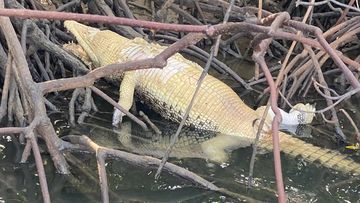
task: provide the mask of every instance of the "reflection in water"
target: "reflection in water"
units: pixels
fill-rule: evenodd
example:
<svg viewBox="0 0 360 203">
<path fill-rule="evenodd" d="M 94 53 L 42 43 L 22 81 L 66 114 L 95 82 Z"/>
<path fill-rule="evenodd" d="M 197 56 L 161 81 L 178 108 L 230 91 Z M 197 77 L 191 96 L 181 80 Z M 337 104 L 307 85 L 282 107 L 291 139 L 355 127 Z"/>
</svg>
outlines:
<svg viewBox="0 0 360 203">
<path fill-rule="evenodd" d="M 286 177 L 287 193 L 288 197 L 296 202 L 313 201 L 317 201 L 332 198 L 356 200 L 359 189 L 355 186 L 360 183 L 357 178 L 341 175 L 323 168 L 317 166 L 316 164 L 304 162 L 301 158 L 295 159 L 283 159 L 284 175 Z M 211 181 L 212 179 L 216 184 L 230 188 L 237 188 L 238 192 L 246 192 L 247 171 L 251 152 L 251 147 L 236 150 L 228 161 L 229 165 L 225 168 L 221 165 L 206 163 L 205 160 L 182 158 L 185 157 L 194 157 L 204 159 L 204 155 L 201 150 L 201 143 L 221 137 L 215 133 L 209 132 L 201 132 L 187 128 L 182 134 L 180 140 L 175 147 L 172 156 L 184 159 L 174 159 L 171 161 L 186 167 L 199 174 L 203 177 Z M 176 130 L 177 125 L 166 122 L 156 122 L 156 125 L 162 130 L 163 134 L 159 136 L 149 135 L 145 134 L 142 130 L 133 124 L 132 129 L 128 122 L 119 130 L 113 130 L 110 123 L 100 126 L 98 124 L 97 118 L 89 119 L 86 124 L 78 129 L 71 130 L 78 130 L 83 133 L 85 129 L 92 138 L 103 145 L 127 150 L 134 153 L 152 155 L 157 157 L 163 154 L 169 142 L 170 137 Z M 250 193 L 258 199 L 273 197 L 275 192 L 270 188 L 275 188 L 275 183 L 273 175 L 273 164 L 272 153 L 261 155 L 258 156 L 258 161 L 255 167 L 255 180 L 256 186 Z M 326 190 L 332 182 L 339 182 L 340 180 L 346 183 L 340 187 L 350 187 L 355 190 L 340 190 L 344 193 L 337 192 L 334 194 L 329 194 Z M 304 129 L 302 136 L 308 137 L 310 129 L 305 126 L 300 126 Z M 331 187 L 331 190 L 340 189 L 337 187 Z M 259 191 L 261 195 L 257 194 Z"/>
</svg>

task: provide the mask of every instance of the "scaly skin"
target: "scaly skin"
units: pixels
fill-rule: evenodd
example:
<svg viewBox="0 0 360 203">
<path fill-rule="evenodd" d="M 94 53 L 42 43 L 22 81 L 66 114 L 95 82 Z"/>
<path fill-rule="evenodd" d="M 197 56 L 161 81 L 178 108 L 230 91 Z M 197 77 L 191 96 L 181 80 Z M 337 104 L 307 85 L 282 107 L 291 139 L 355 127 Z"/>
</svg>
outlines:
<svg viewBox="0 0 360 203">
<path fill-rule="evenodd" d="M 254 121 L 259 118 L 258 114 L 246 105 L 230 87 L 208 74 L 205 78 L 186 122 L 186 126 L 193 126 L 200 129 L 219 132 L 222 136 L 217 136 L 202 143 L 201 147 L 207 158 L 217 162 L 221 162 L 227 159 L 224 149 L 248 145 L 254 142 L 255 136 Z M 120 89 L 120 97 L 119 104 L 128 110 L 133 102 L 134 88 L 138 92 L 141 98 L 165 118 L 179 122 L 192 96 L 202 69 L 199 65 L 186 59 L 179 54 L 169 57 L 167 66 L 162 69 L 153 69 L 129 71 L 124 74 Z M 83 25 L 74 21 L 65 21 L 64 25 L 76 38 L 78 42 L 88 55 L 96 67 L 104 66 L 109 64 L 154 57 L 166 47 L 155 44 L 149 44 L 145 40 L 137 38 L 130 40 L 110 31 L 103 31 Z M 325 166 L 345 172 L 354 172 L 360 175 L 360 164 L 348 159 L 337 152 L 317 147 L 284 133 L 279 132 L 280 142 L 282 151 L 293 156 L 302 155 L 306 160 L 313 161 L 317 160 Z M 265 132 L 260 141 L 260 146 L 270 150 L 273 148 L 270 134 Z"/>
</svg>

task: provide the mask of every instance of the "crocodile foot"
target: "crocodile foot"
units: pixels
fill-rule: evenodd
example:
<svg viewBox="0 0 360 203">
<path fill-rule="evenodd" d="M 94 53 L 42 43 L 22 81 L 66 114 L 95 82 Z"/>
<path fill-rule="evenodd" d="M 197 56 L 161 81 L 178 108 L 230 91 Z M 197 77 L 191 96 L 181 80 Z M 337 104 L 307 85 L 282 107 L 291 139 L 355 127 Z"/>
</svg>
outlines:
<svg viewBox="0 0 360 203">
<path fill-rule="evenodd" d="M 123 117 L 124 116 L 126 115 L 118 109 L 116 107 L 113 114 L 112 123 L 112 124 L 114 127 L 118 127 L 120 123 L 121 125 Z"/>
</svg>

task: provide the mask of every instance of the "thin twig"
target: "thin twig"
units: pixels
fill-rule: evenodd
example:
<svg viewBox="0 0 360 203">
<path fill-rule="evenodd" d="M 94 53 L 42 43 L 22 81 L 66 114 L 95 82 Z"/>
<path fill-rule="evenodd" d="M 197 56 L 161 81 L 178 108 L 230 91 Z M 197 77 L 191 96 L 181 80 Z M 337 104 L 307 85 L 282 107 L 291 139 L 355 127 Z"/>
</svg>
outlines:
<svg viewBox="0 0 360 203">
<path fill-rule="evenodd" d="M 253 145 L 252 144 L 253 149 L 252 154 L 250 161 L 249 168 L 249 172 L 248 187 L 252 187 L 253 183 L 253 172 L 255 161 L 256 156 L 258 147 L 258 143 L 265 123 L 265 121 L 267 117 L 268 111 L 270 108 L 270 101 L 268 101 L 268 103 L 264 111 L 261 119 L 257 129 L 255 141 Z M 256 120 L 255 122 L 257 122 Z"/>
<path fill-rule="evenodd" d="M 51 202 L 49 193 L 48 188 L 45 171 L 44 168 L 43 163 L 37 142 L 37 141 L 32 130 L 26 134 L 26 138 L 30 140 L 32 148 L 33 153 L 35 158 L 35 161 L 37 169 L 40 185 L 41 190 L 44 203 L 49 203 Z"/>
<path fill-rule="evenodd" d="M 105 160 L 107 156 L 106 153 L 106 151 L 101 148 L 97 148 L 97 150 L 95 150 L 98 166 L 99 179 L 101 191 L 101 195 L 102 201 L 104 203 L 108 203 L 109 201 L 109 193 L 107 177 L 106 172 L 106 167 Z"/>
<path fill-rule="evenodd" d="M 139 114 L 151 128 L 155 133 L 157 135 L 161 135 L 162 133 L 158 127 L 153 123 L 143 111 L 139 111 Z"/>
<path fill-rule="evenodd" d="M 9 54 L 5 68 L 5 75 L 4 82 L 2 90 L 1 102 L 0 111 L 0 122 L 6 114 L 7 110 L 8 103 L 9 89 L 11 76 L 12 58 L 11 54 Z"/>
<path fill-rule="evenodd" d="M 75 126 L 76 125 L 75 120 L 75 103 L 77 99 L 80 94 L 80 88 L 77 88 L 73 91 L 71 99 L 69 103 L 69 121 L 72 126 Z"/>
<path fill-rule="evenodd" d="M 339 111 L 341 111 L 347 118 L 351 124 L 355 131 L 356 137 L 357 135 L 357 139 L 360 143 L 360 133 L 358 128 L 353 120 L 349 114 L 343 109 L 339 109 Z"/>
</svg>

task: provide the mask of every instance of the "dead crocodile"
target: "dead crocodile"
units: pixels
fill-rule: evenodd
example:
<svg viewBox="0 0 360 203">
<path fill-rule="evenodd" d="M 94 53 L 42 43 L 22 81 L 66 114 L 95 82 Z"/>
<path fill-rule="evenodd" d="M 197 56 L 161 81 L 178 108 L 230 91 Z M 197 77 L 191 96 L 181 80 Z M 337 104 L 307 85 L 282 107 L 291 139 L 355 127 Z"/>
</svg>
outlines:
<svg viewBox="0 0 360 203">
<path fill-rule="evenodd" d="M 248 145 L 254 142 L 256 130 L 252 124 L 259 118 L 259 114 L 245 104 L 231 88 L 211 75 L 206 75 L 185 125 L 209 131 L 219 132 L 221 134 L 201 143 L 201 149 L 208 159 L 218 162 L 222 162 L 228 158 L 224 149 Z M 178 53 L 168 59 L 166 68 L 160 69 L 152 69 L 129 71 L 124 74 L 119 90 L 120 97 L 119 104 L 128 110 L 133 103 L 135 89 L 146 103 L 165 118 L 179 123 L 195 90 L 199 76 L 201 75 L 202 69 L 199 65 L 186 59 Z M 65 21 L 64 25 L 74 36 L 95 67 L 99 67 L 114 63 L 121 63 L 132 60 L 136 60 L 154 57 L 167 47 L 156 44 L 151 44 L 140 38 L 128 39 L 108 30 L 103 31 L 72 21 Z M 280 131 L 280 139 L 281 151 L 293 156 L 301 156 L 309 162 L 318 161 L 325 166 L 345 172 L 354 172 L 360 175 L 360 164 L 335 151 L 321 148 L 305 142 Z M 272 139 L 270 133 L 264 132 L 258 146 L 272 151 Z M 301 114 L 296 114 L 297 121 L 311 122 L 313 115 Z M 114 115 L 113 122 L 119 122 L 123 115 L 117 111 Z M 284 123 L 288 120 L 283 118 Z M 288 115 L 281 115 L 285 118 Z"/>
</svg>

